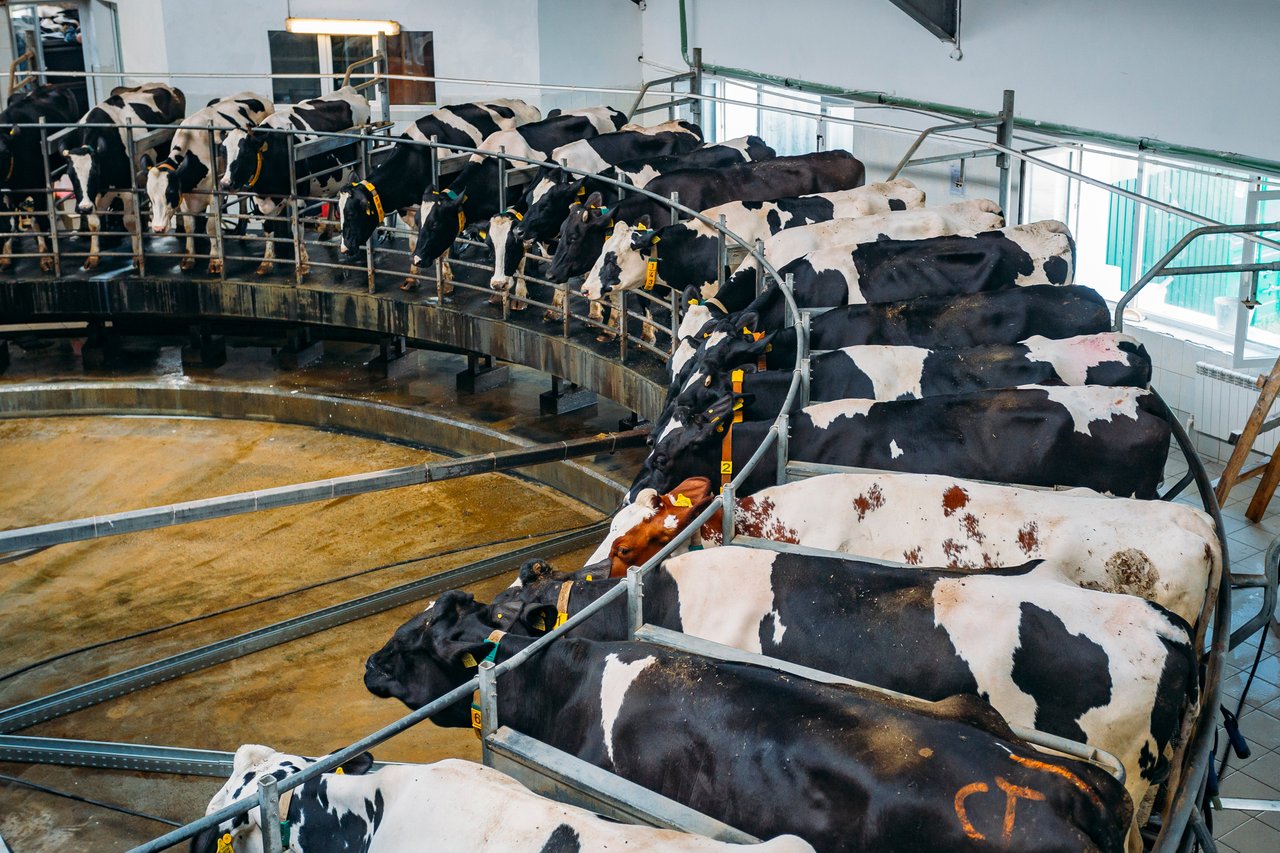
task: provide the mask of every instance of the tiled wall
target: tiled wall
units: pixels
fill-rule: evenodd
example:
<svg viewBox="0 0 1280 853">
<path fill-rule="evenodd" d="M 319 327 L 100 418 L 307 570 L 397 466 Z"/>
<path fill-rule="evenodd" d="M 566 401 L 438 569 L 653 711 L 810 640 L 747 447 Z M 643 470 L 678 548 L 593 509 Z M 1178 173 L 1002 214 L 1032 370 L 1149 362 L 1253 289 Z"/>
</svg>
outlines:
<svg viewBox="0 0 1280 853">
<path fill-rule="evenodd" d="M 1230 368 L 1232 359 L 1230 354 L 1162 331 L 1126 324 L 1125 331 L 1137 338 L 1147 349 L 1154 363 L 1152 385 L 1175 411 L 1182 423 L 1191 427 L 1189 431 L 1197 449 L 1205 459 L 1226 462 L 1233 448 L 1226 440 L 1233 431 L 1238 432 L 1244 425 L 1259 396 L 1254 390 L 1197 374 L 1195 365 L 1198 361 Z M 1253 456 L 1259 461 L 1274 450 L 1280 437 L 1280 428 L 1265 434 L 1255 443 Z M 1238 370 L 1254 377 L 1260 372 L 1256 369 Z M 1271 415 L 1276 415 L 1277 408 L 1273 407 Z"/>
</svg>

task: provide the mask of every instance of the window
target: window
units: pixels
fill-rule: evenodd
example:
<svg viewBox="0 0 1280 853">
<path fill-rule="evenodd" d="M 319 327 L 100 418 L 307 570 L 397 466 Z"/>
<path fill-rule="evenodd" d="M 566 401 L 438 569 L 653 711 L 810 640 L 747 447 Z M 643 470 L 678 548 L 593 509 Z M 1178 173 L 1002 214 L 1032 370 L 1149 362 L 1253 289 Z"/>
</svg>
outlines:
<svg viewBox="0 0 1280 853">
<path fill-rule="evenodd" d="M 294 34 L 283 31 L 270 31 L 268 35 L 272 72 L 324 75 L 309 79 L 273 79 L 273 99 L 279 104 L 293 104 L 331 92 L 342 85 L 342 78 L 348 66 L 375 55 L 377 40 L 368 36 Z M 403 31 L 397 35 L 387 37 L 388 70 L 392 74 L 434 76 L 433 32 Z M 435 81 L 410 81 L 392 80 L 389 85 L 391 102 L 398 104 L 428 104 L 436 102 Z M 372 75 L 374 68 L 370 63 L 352 70 L 352 82 L 358 84 Z M 372 100 L 378 96 L 375 90 L 363 90 Z"/>
</svg>

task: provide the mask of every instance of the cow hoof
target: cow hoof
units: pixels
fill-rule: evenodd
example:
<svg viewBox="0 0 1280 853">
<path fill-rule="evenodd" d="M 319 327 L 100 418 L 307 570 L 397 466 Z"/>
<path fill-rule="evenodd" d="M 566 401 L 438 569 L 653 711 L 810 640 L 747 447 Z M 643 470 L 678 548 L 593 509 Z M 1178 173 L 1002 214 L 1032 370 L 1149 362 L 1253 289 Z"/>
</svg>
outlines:
<svg viewBox="0 0 1280 853">
<path fill-rule="evenodd" d="M 222 266 L 220 262 L 210 261 L 208 268 L 208 274 L 215 275 L 221 274 L 222 270 Z"/>
<path fill-rule="evenodd" d="M 503 300 L 502 296 L 498 295 L 490 295 L 487 299 L 487 304 L 494 305 L 500 305 Z"/>
<path fill-rule="evenodd" d="M 45 257 L 40 259 L 40 267 L 43 272 L 52 272 L 54 269 L 54 262 L 52 258 L 48 257 Z"/>
<path fill-rule="evenodd" d="M 89 271 L 97 268 L 100 262 L 100 258 L 96 256 L 90 256 L 85 261 L 82 267 L 82 270 Z"/>
<path fill-rule="evenodd" d="M 553 322 L 561 319 L 561 315 L 558 313 L 551 310 L 546 310 L 544 313 L 542 318 L 544 322 Z"/>
<path fill-rule="evenodd" d="M 262 262 L 255 270 L 256 275 L 263 276 L 270 274 L 273 269 L 273 264 L 265 262 Z"/>
<path fill-rule="evenodd" d="M 299 265 L 298 274 L 301 276 L 307 276 L 309 273 L 309 266 L 305 264 Z"/>
<path fill-rule="evenodd" d="M 12 261 L 8 259 L 3 259 L 5 260 L 0 260 L 0 272 L 5 272 L 9 271 L 12 265 Z"/>
<path fill-rule="evenodd" d="M 418 287 L 418 284 L 416 280 L 410 279 L 406 279 L 400 286 L 400 290 L 407 292 L 417 291 Z"/>
<path fill-rule="evenodd" d="M 527 304 L 522 302 L 512 302 L 510 306 L 510 311 L 523 311 L 527 309 Z"/>
<path fill-rule="evenodd" d="M 446 280 L 446 282 L 441 292 L 445 295 L 451 295 L 454 291 L 454 287 L 450 280 Z"/>
<path fill-rule="evenodd" d="M 196 261 L 192 258 L 185 258 L 180 262 L 179 269 L 183 272 L 190 272 L 194 267 Z"/>
<path fill-rule="evenodd" d="M 617 334 L 608 333 L 606 334 L 601 334 L 597 336 L 596 341 L 602 343 L 607 343 L 615 341 L 617 337 Z"/>
</svg>

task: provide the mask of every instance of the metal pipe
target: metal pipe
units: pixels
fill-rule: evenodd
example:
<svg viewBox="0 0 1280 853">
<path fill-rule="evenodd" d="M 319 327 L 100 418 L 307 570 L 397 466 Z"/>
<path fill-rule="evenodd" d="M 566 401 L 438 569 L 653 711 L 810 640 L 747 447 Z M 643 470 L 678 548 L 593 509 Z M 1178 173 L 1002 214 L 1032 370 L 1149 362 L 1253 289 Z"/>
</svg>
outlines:
<svg viewBox="0 0 1280 853">
<path fill-rule="evenodd" d="M 639 567 L 633 566 L 628 568 L 626 577 L 628 621 L 627 634 L 628 640 L 634 640 L 636 631 L 644 624 L 643 605 L 643 582 Z"/>
<path fill-rule="evenodd" d="M 550 443 L 444 461 L 400 467 L 140 509 L 0 531 L 0 553 L 104 537 L 361 494 L 568 459 L 644 445 L 648 430 L 636 430 Z"/>
<path fill-rule="evenodd" d="M 478 668 L 479 692 L 479 700 L 481 715 L 481 725 L 480 732 L 482 744 L 482 759 L 485 766 L 492 766 L 492 758 L 489 752 L 486 741 L 498 728 L 497 691 L 497 679 L 494 661 L 486 660 L 481 662 Z"/>
<path fill-rule="evenodd" d="M 128 131 L 125 135 L 126 150 L 129 163 L 129 173 L 130 177 L 129 198 L 133 212 L 134 230 L 130 235 L 134 260 L 135 271 L 140 275 L 145 275 L 142 218 L 140 193 L 137 180 L 138 159 L 134 134 Z"/>
<path fill-rule="evenodd" d="M 260 828 L 263 838 L 264 853 L 281 853 L 283 848 L 280 827 L 278 781 L 273 774 L 263 774 L 258 777 L 258 804 L 260 811 Z"/>
<path fill-rule="evenodd" d="M 978 119 L 928 127 L 922 130 L 886 178 L 887 182 L 895 179 L 911 160 L 911 156 L 915 153 L 927 138 L 935 133 L 994 126 L 1000 123 L 1000 119 Z"/>
<path fill-rule="evenodd" d="M 498 210 L 504 213 L 507 209 L 506 162 L 505 158 L 506 150 L 505 144 L 499 147 L 499 155 L 496 159 L 498 170 L 497 182 L 498 200 Z"/>
<path fill-rule="evenodd" d="M 722 486 L 720 500 L 722 511 L 722 541 L 725 546 L 732 544 L 735 531 L 735 514 L 734 485 L 732 481 Z"/>
<path fill-rule="evenodd" d="M 286 200 L 289 207 L 291 230 L 294 254 L 294 272 L 295 286 L 300 287 L 303 283 L 303 236 L 299 219 L 298 204 L 296 198 L 298 187 L 295 141 L 295 134 L 289 134 L 287 138 L 287 158 L 289 167 L 288 174 L 291 198 Z"/>
<path fill-rule="evenodd" d="M 47 194 L 48 227 L 53 270 L 56 277 L 61 277 L 61 254 L 59 250 L 58 229 L 58 220 L 56 202 L 56 194 L 52 188 L 53 184 L 48 150 L 46 120 L 44 116 L 40 116 L 38 120 L 40 137 L 40 147 L 45 178 L 45 185 L 49 188 Z"/>
<path fill-rule="evenodd" d="M 789 449 L 789 416 L 788 412 L 783 412 L 780 417 L 779 429 L 776 450 L 777 469 L 776 474 L 776 485 L 784 485 L 787 481 L 787 469 Z"/>
<path fill-rule="evenodd" d="M 689 91 L 692 98 L 690 113 L 692 120 L 701 127 L 703 120 L 703 113 L 702 102 L 699 97 L 703 89 L 702 60 L 702 49 L 698 47 L 693 49 L 693 62 L 692 75 L 690 79 Z"/>
<path fill-rule="evenodd" d="M 996 139 L 999 144 L 1007 148 L 1013 147 L 1014 90 L 1006 89 L 1003 93 L 1003 102 L 996 134 Z M 998 200 L 1002 214 L 1007 217 L 1011 204 L 1011 160 L 1009 154 L 997 154 L 997 166 L 999 170 L 999 193 Z"/>
<path fill-rule="evenodd" d="M 727 243 L 725 233 L 727 226 L 726 215 L 722 213 L 718 216 L 717 229 L 717 294 L 725 285 L 726 267 L 728 262 Z"/>
<path fill-rule="evenodd" d="M 213 126 L 211 123 L 207 128 L 208 138 L 212 163 L 211 168 L 213 172 L 211 178 L 209 203 L 213 210 L 212 222 L 215 238 L 210 241 L 210 252 L 218 261 L 218 273 L 220 282 L 226 283 L 226 265 L 224 235 L 221 206 L 222 198 L 218 185 L 217 168 L 217 153 L 218 149 Z M 208 220 L 206 216 L 206 236 L 208 236 Z M 195 227 L 193 221 L 192 226 L 193 232 Z M 292 141 L 292 134 L 288 137 Z"/>
<path fill-rule="evenodd" d="M 906 165 L 907 167 L 916 166 L 932 165 L 932 164 L 962 160 L 983 158 L 992 156 L 997 157 L 1002 156 L 997 152 L 987 149 L 971 150 L 914 159 L 909 161 Z"/>
</svg>

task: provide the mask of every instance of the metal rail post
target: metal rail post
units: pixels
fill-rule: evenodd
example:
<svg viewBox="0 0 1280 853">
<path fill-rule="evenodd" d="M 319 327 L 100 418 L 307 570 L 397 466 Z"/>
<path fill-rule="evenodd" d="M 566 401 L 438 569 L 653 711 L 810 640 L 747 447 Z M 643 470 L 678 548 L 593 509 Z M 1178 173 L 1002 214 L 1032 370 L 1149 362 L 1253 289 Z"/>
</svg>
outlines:
<svg viewBox="0 0 1280 853">
<path fill-rule="evenodd" d="M 438 136 L 433 134 L 430 138 L 429 159 L 430 185 L 434 191 L 439 192 L 439 182 L 440 178 L 439 161 Z M 441 259 L 437 258 L 434 264 L 437 304 L 443 305 L 444 301 L 443 264 Z M 418 225 L 421 226 L 423 214 L 421 206 L 419 206 Z"/>
<path fill-rule="evenodd" d="M 375 51 L 381 58 L 379 63 L 380 71 L 376 86 L 381 104 L 382 120 L 386 122 L 391 122 L 389 82 L 387 75 L 390 70 L 389 56 L 387 46 L 387 34 L 381 30 L 375 37 Z"/>
<path fill-rule="evenodd" d="M 681 296 L 673 287 L 669 291 L 669 299 L 671 315 L 670 324 L 671 350 L 674 351 L 676 343 L 680 321 L 679 309 Z"/>
<path fill-rule="evenodd" d="M 260 829 L 263 835 L 264 853 L 281 853 L 283 848 L 281 834 L 279 807 L 278 781 L 274 775 L 267 774 L 258 777 L 258 800 L 260 811 Z"/>
<path fill-rule="evenodd" d="M 784 485 L 787 481 L 787 469 L 789 450 L 789 413 L 783 412 L 779 417 L 776 450 L 776 461 L 777 465 L 776 478 L 776 485 Z"/>
<path fill-rule="evenodd" d="M 693 100 L 690 106 L 691 119 L 701 127 L 703 119 L 703 102 L 701 98 L 703 80 L 702 63 L 702 49 L 696 46 L 692 51 L 693 59 L 692 74 L 689 91 Z"/>
<path fill-rule="evenodd" d="M 727 482 L 722 487 L 721 491 L 722 513 L 722 545 L 731 545 L 735 532 L 734 514 L 736 505 L 734 497 L 734 488 L 732 482 Z"/>
<path fill-rule="evenodd" d="M 757 268 L 756 293 L 757 297 L 764 292 L 766 286 L 765 278 L 766 272 L 764 265 L 764 258 L 765 252 L 763 239 L 758 237 L 755 241 L 755 249 L 754 254 L 756 258 Z"/>
<path fill-rule="evenodd" d="M 726 218 L 724 214 L 720 214 L 718 218 L 717 247 L 717 294 L 724 287 L 726 270 L 728 259 L 727 255 Z"/>
<path fill-rule="evenodd" d="M 217 147 L 213 125 L 209 124 L 207 128 L 212 162 L 211 167 L 213 171 L 210 193 L 210 204 L 213 210 L 213 226 L 215 239 L 210 241 L 210 254 L 218 259 L 218 270 L 220 282 L 226 283 L 226 259 L 221 205 L 222 199 L 218 183 L 217 170 Z M 191 228 L 194 230 L 194 221 Z"/>
<path fill-rule="evenodd" d="M 125 132 L 125 141 L 127 153 L 130 166 L 130 199 L 133 209 L 134 227 L 135 231 L 130 235 L 133 258 L 136 273 L 141 276 L 145 275 L 144 260 L 141 202 L 137 180 L 137 172 L 138 164 L 135 140 L 131 132 Z"/>
<path fill-rule="evenodd" d="M 498 729 L 497 692 L 497 679 L 494 662 L 487 660 L 481 662 L 478 669 L 481 719 L 482 762 L 487 766 L 493 766 L 492 756 L 487 739 Z"/>
<path fill-rule="evenodd" d="M 52 252 L 52 264 L 55 277 L 61 278 L 61 260 L 59 248 L 57 220 L 56 193 L 52 190 L 53 184 L 48 150 L 46 120 L 45 116 L 40 116 L 38 120 L 39 125 L 40 147 L 45 178 L 45 186 L 50 188 L 47 194 L 47 203 L 50 252 Z"/>
<path fill-rule="evenodd" d="M 299 215 L 297 172 L 295 157 L 295 135 L 291 131 L 287 137 L 287 155 L 289 166 L 289 185 L 291 189 L 290 197 L 287 201 L 289 209 L 292 242 L 294 251 L 294 270 L 295 286 L 301 286 L 303 282 L 303 241 Z"/>
<path fill-rule="evenodd" d="M 1007 147 L 1012 147 L 1014 126 L 1014 90 L 1004 90 L 1002 108 L 996 134 L 998 144 Z M 1004 215 L 1008 218 L 1011 205 L 1011 160 L 1008 154 L 1003 152 L 997 155 L 997 165 L 1000 171 L 999 188 L 999 204 Z"/>
<path fill-rule="evenodd" d="M 634 640 L 635 634 L 644 624 L 643 607 L 643 582 L 639 566 L 630 566 L 626 574 L 628 620 L 627 627 L 627 640 Z"/>
<path fill-rule="evenodd" d="M 679 223 L 679 213 L 678 209 L 679 201 L 679 191 L 673 191 L 670 195 L 670 201 L 671 205 L 670 212 L 670 224 L 674 225 Z"/>
<path fill-rule="evenodd" d="M 497 159 L 498 177 L 497 183 L 498 199 L 498 211 L 505 212 L 507 208 L 507 162 L 505 158 L 505 146 L 499 146 L 499 151 Z"/>
</svg>

